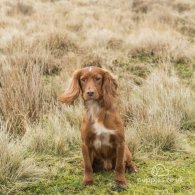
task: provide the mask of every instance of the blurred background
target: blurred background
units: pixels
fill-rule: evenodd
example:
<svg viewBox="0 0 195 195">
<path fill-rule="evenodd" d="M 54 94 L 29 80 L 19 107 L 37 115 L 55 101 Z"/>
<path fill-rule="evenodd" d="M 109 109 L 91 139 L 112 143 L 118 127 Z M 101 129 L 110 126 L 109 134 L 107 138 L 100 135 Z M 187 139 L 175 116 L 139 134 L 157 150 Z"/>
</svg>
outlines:
<svg viewBox="0 0 195 195">
<path fill-rule="evenodd" d="M 111 71 L 118 76 L 119 88 L 119 98 L 118 102 L 125 125 L 127 142 L 138 164 L 146 169 L 160 160 L 168 163 L 168 168 L 174 167 L 175 178 L 181 176 L 176 170 L 181 168 L 171 165 L 170 161 L 178 162 L 188 170 L 195 170 L 194 160 L 195 132 L 195 1 L 191 0 L 101 0 L 29 0 L 23 1 L 1 0 L 0 9 L 0 163 L 0 193 L 30 193 L 34 192 L 46 194 L 65 193 L 71 194 L 78 193 L 91 193 L 92 188 L 83 189 L 81 182 L 82 178 L 81 156 L 79 151 L 80 135 L 79 129 L 83 110 L 82 102 L 78 100 L 73 107 L 62 105 L 57 101 L 57 96 L 64 92 L 69 85 L 72 73 L 78 68 L 86 66 L 101 66 Z M 188 176 L 189 171 L 183 171 L 186 183 L 176 185 L 164 184 L 159 185 L 159 192 L 163 192 L 163 188 L 168 188 L 171 193 L 176 191 L 183 193 L 194 192 L 195 175 Z M 150 193 L 155 192 L 152 186 L 143 186 L 138 188 L 135 187 L 135 192 L 141 193 L 148 189 Z M 97 187 L 96 192 L 105 194 L 109 185 L 102 188 Z M 146 163 L 144 159 L 150 159 L 152 155 L 153 161 Z M 141 169 L 139 177 L 143 178 L 144 174 Z M 184 163 L 184 158 L 189 158 L 189 162 Z M 137 186 L 136 180 L 132 185 Z M 99 175 L 101 181 L 105 180 Z M 40 183 L 47 180 L 46 184 Z M 77 171 L 74 176 L 73 170 Z M 73 177 L 68 176 L 72 173 Z"/>
</svg>

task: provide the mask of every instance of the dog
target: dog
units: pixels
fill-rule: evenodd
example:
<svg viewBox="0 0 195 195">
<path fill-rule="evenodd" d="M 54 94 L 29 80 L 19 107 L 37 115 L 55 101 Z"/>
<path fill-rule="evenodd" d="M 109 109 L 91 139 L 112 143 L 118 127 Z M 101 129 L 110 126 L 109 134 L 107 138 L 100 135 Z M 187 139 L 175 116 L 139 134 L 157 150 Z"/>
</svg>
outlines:
<svg viewBox="0 0 195 195">
<path fill-rule="evenodd" d="M 70 86 L 66 93 L 62 94 L 59 99 L 62 103 L 71 104 L 76 100 L 81 92 L 84 101 L 85 111 L 81 127 L 81 138 L 82 142 L 81 146 L 84 164 L 84 176 L 83 181 L 85 185 L 89 185 L 93 183 L 93 172 L 100 170 L 108 170 L 115 169 L 116 175 L 115 181 L 119 184 L 125 185 L 127 182 L 125 178 L 125 169 L 129 172 L 137 172 L 136 166 L 132 160 L 132 155 L 126 143 L 125 144 L 124 128 L 122 120 L 117 109 L 116 101 L 118 85 L 115 76 L 109 71 L 99 67 L 91 66 L 76 70 L 73 74 Z"/>
</svg>

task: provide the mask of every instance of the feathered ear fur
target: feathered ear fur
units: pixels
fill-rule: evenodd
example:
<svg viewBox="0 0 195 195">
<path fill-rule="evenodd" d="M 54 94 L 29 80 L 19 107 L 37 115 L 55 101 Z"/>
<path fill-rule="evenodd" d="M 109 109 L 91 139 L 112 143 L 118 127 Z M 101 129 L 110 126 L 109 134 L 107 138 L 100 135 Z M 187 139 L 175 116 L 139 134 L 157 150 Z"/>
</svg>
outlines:
<svg viewBox="0 0 195 195">
<path fill-rule="evenodd" d="M 79 78 L 80 78 L 81 69 L 80 69 L 78 70 L 77 70 L 73 73 L 72 80 L 71 84 L 67 92 L 66 92 L 58 97 L 58 100 L 62 102 L 62 103 L 71 104 L 75 101 L 75 99 L 79 96 L 80 92 Z"/>
<path fill-rule="evenodd" d="M 118 94 L 117 92 L 118 86 L 116 78 L 114 75 L 107 71 L 104 72 L 103 90 L 103 95 L 104 105 L 108 108 L 110 108 L 113 103 L 114 100 Z"/>
</svg>

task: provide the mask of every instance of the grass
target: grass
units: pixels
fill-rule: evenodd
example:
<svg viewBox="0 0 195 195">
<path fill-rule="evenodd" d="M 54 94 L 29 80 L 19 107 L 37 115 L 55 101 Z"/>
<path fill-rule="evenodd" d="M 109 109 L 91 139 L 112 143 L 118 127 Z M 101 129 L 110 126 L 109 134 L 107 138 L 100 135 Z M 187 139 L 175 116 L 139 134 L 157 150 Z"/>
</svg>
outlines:
<svg viewBox="0 0 195 195">
<path fill-rule="evenodd" d="M 193 154 L 182 152 L 167 152 L 155 157 L 139 157 L 139 159 L 134 159 L 139 169 L 138 173 L 134 174 L 126 174 L 128 181 L 128 185 L 123 188 L 117 187 L 114 181 L 114 171 L 94 173 L 94 185 L 85 187 L 82 183 L 82 177 L 83 169 L 81 165 L 82 157 L 77 145 L 76 148 L 69 150 L 64 156 L 40 156 L 36 158 L 39 163 L 47 165 L 52 173 L 50 177 L 42 181 L 39 181 L 20 187 L 20 189 L 15 189 L 15 185 L 11 190 L 12 193 L 16 192 L 20 194 L 91 194 L 150 194 L 165 193 L 172 194 L 170 193 L 185 194 L 193 194 L 195 191 L 194 184 L 195 186 L 195 155 Z M 152 171 L 159 166 L 163 168 L 162 172 L 157 175 Z M 193 135 L 188 134 L 188 140 L 192 139 L 191 146 L 194 145 Z"/>
<path fill-rule="evenodd" d="M 169 194 L 173 193 L 182 194 L 194 194 L 195 169 L 194 165 L 195 129 L 195 68 L 195 37 L 195 2 L 191 0 L 176 1 L 162 0 L 157 1 L 149 0 L 134 0 L 130 1 L 104 0 L 100 1 L 78 0 L 73 1 L 37 0 L 18 1 L 2 0 L 1 6 L 0 33 L 0 194 Z M 102 172 L 95 174 L 95 182 L 93 186 L 86 187 L 82 185 L 83 165 L 79 146 L 80 142 L 80 134 L 79 130 L 83 111 L 83 106 L 80 98 L 72 107 L 60 105 L 57 98 L 69 85 L 72 72 L 78 68 L 91 65 L 101 66 L 113 72 L 118 78 L 120 93 L 118 104 L 125 126 L 127 142 L 133 153 L 136 163 L 139 167 L 139 172 L 134 175 L 127 175 L 128 185 L 125 189 L 115 186 L 113 179 L 114 172 Z M 169 171 L 169 175 L 165 178 L 158 177 L 153 174 L 157 165 L 162 165 Z"/>
<path fill-rule="evenodd" d="M 35 164 L 33 159 L 31 155 L 31 158 L 30 155 L 27 156 L 25 149 L 20 143 L 18 139 L 11 136 L 6 132 L 5 133 L 3 129 L 1 129 L 0 134 L 0 155 L 1 159 L 0 164 L 0 183 L 2 184 L 6 184 L 10 182 L 10 181 L 25 180 L 30 180 L 38 178 L 41 178 L 44 173 L 46 173 L 47 172 L 43 169 L 42 169 Z"/>
<path fill-rule="evenodd" d="M 193 73 L 193 69 L 189 64 L 181 63 L 176 63 L 175 66 L 176 70 L 178 74 L 181 78 L 188 78 L 192 77 Z"/>
</svg>

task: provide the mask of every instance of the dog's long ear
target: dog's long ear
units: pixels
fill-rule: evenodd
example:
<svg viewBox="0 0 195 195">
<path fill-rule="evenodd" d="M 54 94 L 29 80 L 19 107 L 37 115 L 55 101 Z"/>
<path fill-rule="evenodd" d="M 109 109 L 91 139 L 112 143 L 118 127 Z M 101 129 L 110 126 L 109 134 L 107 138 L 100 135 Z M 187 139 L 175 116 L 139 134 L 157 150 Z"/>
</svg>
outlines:
<svg viewBox="0 0 195 195">
<path fill-rule="evenodd" d="M 81 71 L 81 69 L 76 70 L 73 74 L 71 84 L 67 92 L 66 92 L 58 97 L 58 100 L 62 102 L 62 103 L 71 104 L 72 104 L 79 95 L 80 93 L 80 87 L 79 82 Z"/>
<path fill-rule="evenodd" d="M 117 92 L 118 86 L 116 78 L 116 76 L 115 76 L 111 73 L 105 70 L 104 69 L 104 73 L 103 90 L 103 95 L 104 105 L 108 108 L 110 108 L 115 98 L 118 94 Z"/>
</svg>

